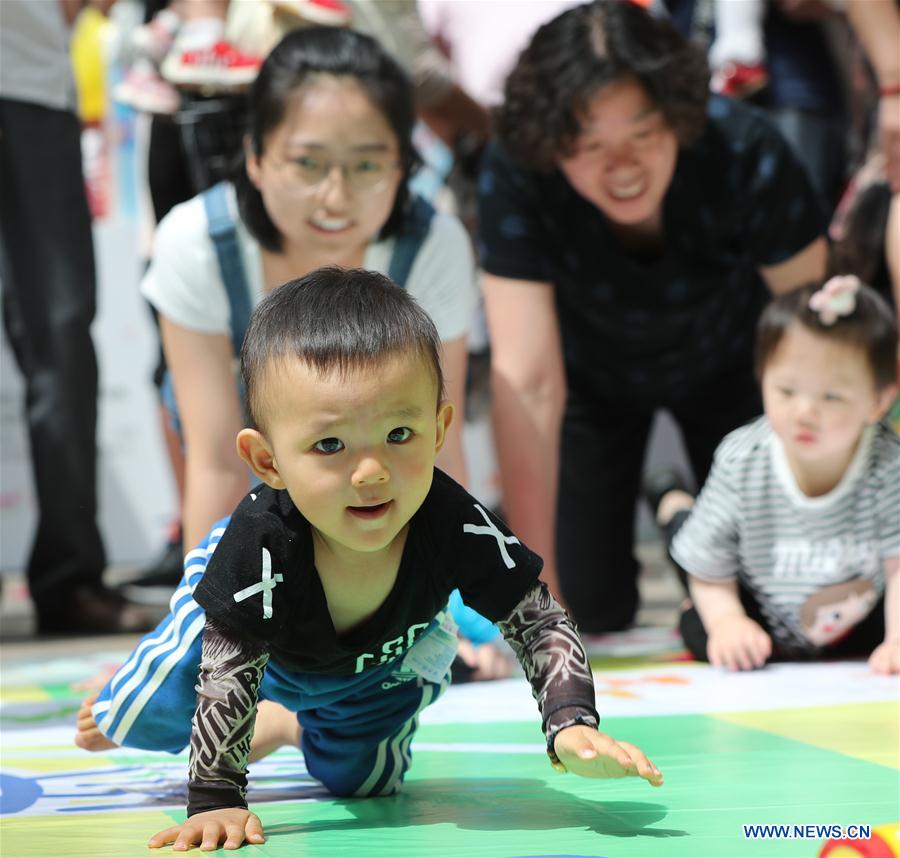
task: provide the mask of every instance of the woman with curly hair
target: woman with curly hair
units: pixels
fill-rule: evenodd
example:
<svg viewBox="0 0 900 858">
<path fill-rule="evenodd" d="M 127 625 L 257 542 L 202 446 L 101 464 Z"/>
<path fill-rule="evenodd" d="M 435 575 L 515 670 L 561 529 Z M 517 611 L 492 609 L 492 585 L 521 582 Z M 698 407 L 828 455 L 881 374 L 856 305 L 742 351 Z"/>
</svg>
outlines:
<svg viewBox="0 0 900 858">
<path fill-rule="evenodd" d="M 638 607 L 637 562 L 633 555 L 634 517 L 646 444 L 655 411 L 666 408 L 679 424 L 697 483 L 704 481 L 716 446 L 725 434 L 762 411 L 751 368 L 754 325 L 769 292 L 779 294 L 824 276 L 826 220 L 805 173 L 778 132 L 755 109 L 708 94 L 709 73 L 702 51 L 685 40 L 671 22 L 625 0 L 601 0 L 568 10 L 538 30 L 511 72 L 497 117 L 498 143 L 486 153 L 479 189 L 485 303 L 491 335 L 494 419 L 506 511 L 512 528 L 547 559 L 545 576 L 566 602 L 582 631 L 592 634 L 630 625 Z"/>
</svg>

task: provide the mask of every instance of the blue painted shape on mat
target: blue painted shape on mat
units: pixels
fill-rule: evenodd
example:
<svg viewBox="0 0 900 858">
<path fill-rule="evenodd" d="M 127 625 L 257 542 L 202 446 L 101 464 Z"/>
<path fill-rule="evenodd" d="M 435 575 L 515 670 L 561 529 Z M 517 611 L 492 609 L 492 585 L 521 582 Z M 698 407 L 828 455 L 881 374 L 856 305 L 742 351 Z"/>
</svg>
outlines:
<svg viewBox="0 0 900 858">
<path fill-rule="evenodd" d="M 4 814 L 12 814 L 17 813 L 31 806 L 43 794 L 43 790 L 35 778 L 22 778 L 7 774 L 0 773 L 0 811 Z"/>
</svg>

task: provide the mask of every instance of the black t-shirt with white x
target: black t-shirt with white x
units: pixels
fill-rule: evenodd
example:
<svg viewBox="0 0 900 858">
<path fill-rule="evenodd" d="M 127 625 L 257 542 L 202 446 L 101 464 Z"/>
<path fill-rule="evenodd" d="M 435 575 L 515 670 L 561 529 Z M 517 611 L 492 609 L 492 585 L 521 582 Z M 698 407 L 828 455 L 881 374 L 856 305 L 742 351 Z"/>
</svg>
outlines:
<svg viewBox="0 0 900 858">
<path fill-rule="evenodd" d="M 395 585 L 374 615 L 349 632 L 338 637 L 332 623 L 321 581 L 315 568 L 311 528 L 286 493 L 262 485 L 249 494 L 236 509 L 193 596 L 211 619 L 235 633 L 237 637 L 261 644 L 281 665 L 299 672 L 351 675 L 394 659 L 406 652 L 446 603 L 452 590 L 458 588 L 465 603 L 492 621 L 505 618 L 534 584 L 542 568 L 542 559 L 517 540 L 504 523 L 443 472 L 435 468 L 433 485 L 411 521 Z"/>
</svg>

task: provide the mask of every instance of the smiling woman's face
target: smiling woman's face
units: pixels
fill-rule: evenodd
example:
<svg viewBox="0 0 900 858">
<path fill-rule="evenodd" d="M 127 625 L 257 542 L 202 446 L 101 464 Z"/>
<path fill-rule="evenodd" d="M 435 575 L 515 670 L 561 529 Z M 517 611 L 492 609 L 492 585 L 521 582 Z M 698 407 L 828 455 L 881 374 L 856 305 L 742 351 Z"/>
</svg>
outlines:
<svg viewBox="0 0 900 858">
<path fill-rule="evenodd" d="M 335 264 L 347 263 L 378 235 L 391 213 L 402 173 L 398 163 L 400 146 L 391 125 L 353 78 L 319 75 L 295 94 L 282 122 L 265 138 L 263 155 L 247 154 L 247 173 L 261 194 L 268 215 L 285 240 L 285 250 L 293 245 Z M 319 175 L 330 165 L 325 175 Z"/>
<path fill-rule="evenodd" d="M 576 139 L 572 154 L 559 160 L 559 168 L 576 191 L 603 212 L 608 219 L 621 227 L 653 232 L 661 230 L 663 200 L 674 173 L 678 151 L 677 137 L 660 110 L 637 79 L 625 78 L 606 85 L 593 96 L 580 119 L 582 128 Z"/>
</svg>

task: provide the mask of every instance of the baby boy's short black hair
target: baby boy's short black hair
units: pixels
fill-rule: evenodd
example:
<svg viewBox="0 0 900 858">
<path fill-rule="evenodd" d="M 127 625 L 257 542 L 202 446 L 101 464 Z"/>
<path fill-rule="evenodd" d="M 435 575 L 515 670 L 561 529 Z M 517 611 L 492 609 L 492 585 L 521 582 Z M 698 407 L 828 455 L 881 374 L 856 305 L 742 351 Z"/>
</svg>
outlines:
<svg viewBox="0 0 900 858">
<path fill-rule="evenodd" d="M 443 398 L 444 384 L 440 358 L 440 340 L 433 321 L 408 293 L 383 274 L 366 270 L 325 267 L 276 288 L 258 305 L 251 318 L 241 352 L 241 366 L 249 418 L 256 428 L 264 428 L 262 381 L 268 365 L 285 358 L 296 357 L 323 375 L 373 368 L 389 356 L 412 353 L 433 369 L 439 401 Z"/>
</svg>

